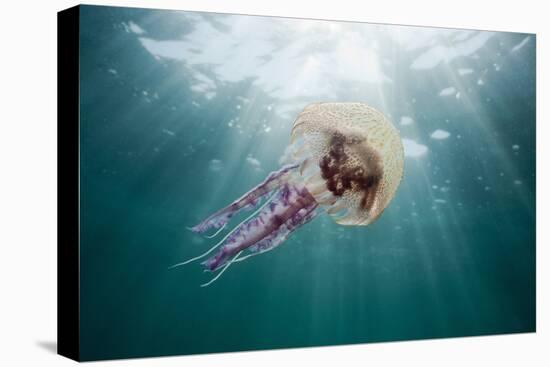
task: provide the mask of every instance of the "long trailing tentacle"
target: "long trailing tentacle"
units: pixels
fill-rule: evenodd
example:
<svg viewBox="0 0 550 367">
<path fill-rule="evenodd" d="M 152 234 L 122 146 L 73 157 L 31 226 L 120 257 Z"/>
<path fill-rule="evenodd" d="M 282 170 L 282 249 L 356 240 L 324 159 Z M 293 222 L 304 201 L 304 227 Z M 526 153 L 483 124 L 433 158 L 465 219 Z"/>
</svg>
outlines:
<svg viewBox="0 0 550 367">
<path fill-rule="evenodd" d="M 251 252 L 263 251 L 281 244 L 288 236 L 293 231 L 298 227 L 304 224 L 314 216 L 314 210 L 318 205 L 305 188 L 292 185 L 285 185 L 265 209 L 258 216 L 242 226 L 242 230 L 238 231 L 218 252 L 203 263 L 208 269 L 213 270 L 223 266 L 235 253 L 241 250 L 247 250 Z"/>
<path fill-rule="evenodd" d="M 315 202 L 314 198 L 308 193 L 305 187 L 292 184 L 286 184 L 278 190 L 276 195 L 262 211 L 254 218 L 241 224 L 236 232 L 229 237 L 221 249 L 213 256 L 209 258 L 202 264 L 210 270 L 215 270 L 224 266 L 238 251 L 246 249 L 250 247 L 257 247 L 258 244 L 273 241 L 274 236 L 278 235 L 284 227 L 285 223 L 300 213 L 303 214 L 304 209 Z"/>
<path fill-rule="evenodd" d="M 314 203 L 305 208 L 302 209 L 281 226 L 280 229 L 265 238 L 253 246 L 255 248 L 247 248 L 253 252 L 243 257 L 239 257 L 245 250 L 240 251 L 229 261 L 224 265 L 222 269 L 213 279 L 206 283 L 201 285 L 201 287 L 205 287 L 211 284 L 220 278 L 223 273 L 228 269 L 231 264 L 242 261 L 254 256 L 265 253 L 272 250 L 277 247 L 288 238 L 290 234 L 294 232 L 294 230 L 310 221 L 318 215 L 318 205 Z"/>
<path fill-rule="evenodd" d="M 223 226 L 222 226 L 213 234 L 208 236 L 204 236 L 209 239 L 216 237 L 225 227 L 226 227 L 227 223 L 224 223 Z"/>
<path fill-rule="evenodd" d="M 236 262 L 239 257 L 243 251 L 240 251 L 232 260 L 228 262 L 218 274 L 212 279 L 208 282 L 200 285 L 202 286 L 200 287 L 207 287 L 221 277 L 221 276 L 229 267 L 232 263 Z"/>
<path fill-rule="evenodd" d="M 272 173 L 259 185 L 228 206 L 218 211 L 191 229 L 198 233 L 203 233 L 210 228 L 218 228 L 216 232 L 207 238 L 212 238 L 221 233 L 231 217 L 243 209 L 247 209 L 257 206 L 260 200 L 273 193 L 261 206 L 228 233 L 212 247 L 205 252 L 188 260 L 171 266 L 170 269 L 191 263 L 207 256 L 217 249 L 216 253 L 201 263 L 210 272 L 221 270 L 213 279 L 200 286 L 205 287 L 211 284 L 221 277 L 231 264 L 244 260 L 252 256 L 272 250 L 286 240 L 291 233 L 298 227 L 308 222 L 316 216 L 318 204 L 303 184 L 298 183 L 294 180 L 293 171 L 298 169 L 302 163 L 286 165 L 279 170 Z M 241 258 L 241 254 L 248 254 Z"/>
<path fill-rule="evenodd" d="M 241 197 L 226 207 L 219 210 L 195 226 L 191 228 L 192 231 L 198 233 L 203 233 L 210 228 L 219 228 L 225 225 L 230 219 L 233 216 L 241 210 L 247 208 L 252 208 L 259 204 L 260 200 L 271 192 L 279 188 L 286 180 L 289 173 L 299 167 L 299 164 L 289 164 L 276 171 L 269 174 L 264 181 L 246 193 Z"/>
<path fill-rule="evenodd" d="M 275 194 L 275 192 L 265 203 L 249 216 L 245 219 L 222 238 L 221 240 L 208 250 L 200 255 L 187 260 L 183 262 L 178 263 L 171 266 L 167 269 L 172 269 L 180 266 L 185 265 L 205 257 L 225 242 L 225 240 L 229 237 L 244 223 L 245 223 L 256 215 L 269 203 L 271 199 Z"/>
<path fill-rule="evenodd" d="M 211 235 L 205 235 L 204 237 L 208 239 L 214 238 L 215 237 L 220 233 L 224 230 L 223 229 L 227 226 L 227 223 L 224 223 L 216 232 Z M 186 229 L 193 231 L 193 227 L 186 227 Z"/>
<path fill-rule="evenodd" d="M 232 261 L 235 262 L 240 262 L 245 260 L 251 257 L 253 257 L 270 251 L 274 249 L 276 247 L 272 247 L 270 248 L 265 250 L 252 253 L 249 254 L 243 257 L 237 258 L 239 259 Z"/>
</svg>

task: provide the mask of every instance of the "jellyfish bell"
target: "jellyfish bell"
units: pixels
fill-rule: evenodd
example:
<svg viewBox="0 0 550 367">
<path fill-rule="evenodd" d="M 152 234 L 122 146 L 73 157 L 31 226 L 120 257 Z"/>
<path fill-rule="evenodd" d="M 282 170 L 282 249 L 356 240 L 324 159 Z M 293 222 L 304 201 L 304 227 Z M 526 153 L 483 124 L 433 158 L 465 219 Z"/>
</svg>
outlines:
<svg viewBox="0 0 550 367">
<path fill-rule="evenodd" d="M 363 103 L 315 103 L 307 106 L 295 121 L 291 134 L 291 144 L 303 145 L 303 149 L 297 149 L 294 157 L 297 162 L 303 162 L 300 170 L 306 187 L 315 198 L 338 223 L 344 225 L 367 225 L 380 216 L 395 194 L 402 178 L 404 161 L 404 151 L 398 131 L 382 113 Z"/>
<path fill-rule="evenodd" d="M 222 270 L 206 286 L 217 280 L 231 264 L 273 249 L 286 240 L 291 233 L 323 212 L 329 214 L 338 224 L 365 226 L 377 219 L 389 204 L 398 188 L 403 174 L 404 152 L 398 131 L 382 113 L 363 103 L 315 103 L 307 106 L 299 115 L 293 125 L 289 148 L 290 162 L 277 171 L 270 173 L 264 181 L 226 207 L 219 210 L 190 229 L 197 233 L 204 233 L 210 229 L 218 229 L 213 237 L 223 230 L 233 215 L 241 211 L 259 206 L 257 210 L 223 237 L 218 243 L 203 254 L 173 266 L 180 266 L 205 257 L 218 248 L 217 252 L 202 263 L 208 271 Z"/>
</svg>

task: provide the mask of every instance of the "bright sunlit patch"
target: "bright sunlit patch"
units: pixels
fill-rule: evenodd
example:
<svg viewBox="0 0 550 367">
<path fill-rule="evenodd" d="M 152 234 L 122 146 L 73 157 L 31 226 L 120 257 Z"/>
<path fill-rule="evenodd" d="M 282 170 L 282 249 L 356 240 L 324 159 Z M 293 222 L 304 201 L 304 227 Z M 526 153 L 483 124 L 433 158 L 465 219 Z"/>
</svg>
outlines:
<svg viewBox="0 0 550 367">
<path fill-rule="evenodd" d="M 405 157 L 417 158 L 418 157 L 424 156 L 428 151 L 428 147 L 424 145 L 420 144 L 413 140 L 409 139 L 402 139 Z"/>
<path fill-rule="evenodd" d="M 414 121 L 411 117 L 407 116 L 402 116 L 400 121 L 400 125 L 405 126 L 410 125 L 414 123 Z"/>
<path fill-rule="evenodd" d="M 456 93 L 456 89 L 453 87 L 448 87 L 443 89 L 439 92 L 439 96 L 447 96 L 454 95 Z"/>
<path fill-rule="evenodd" d="M 197 22 L 191 32 L 173 40 L 159 40 L 143 35 L 138 38 L 143 47 L 161 62 L 165 59 L 181 61 L 187 71 L 191 72 L 196 80 L 191 89 L 207 98 L 216 96 L 216 86 L 228 82 L 239 82 L 247 79 L 251 80 L 254 86 L 271 97 L 279 100 L 281 105 L 293 105 L 296 98 L 321 99 L 334 99 L 334 85 L 339 82 L 378 84 L 393 82 L 383 71 L 379 55 L 379 44 L 371 32 L 360 32 L 351 25 L 323 21 L 272 19 L 252 18 L 235 18 L 219 20 L 227 27 L 223 31 L 215 27 L 209 22 Z M 287 40 L 281 46 L 273 40 L 279 40 L 290 29 L 293 35 L 300 35 Z M 278 106 L 275 112 L 281 117 L 290 117 Z M 205 70 L 210 71 L 205 75 Z"/>
<path fill-rule="evenodd" d="M 175 136 L 176 135 L 173 131 L 166 129 L 161 129 L 163 130 L 161 131 L 167 135 L 171 136 Z"/>
<path fill-rule="evenodd" d="M 311 32 L 322 33 L 334 33 L 342 31 L 342 27 L 341 25 L 331 21 L 313 20 L 304 20 L 298 21 L 292 20 L 288 22 L 288 26 L 291 27 L 294 32 L 305 33 Z"/>
<path fill-rule="evenodd" d="M 339 41 L 336 50 L 336 55 L 327 60 L 327 67 L 335 69 L 338 76 L 345 80 L 362 81 L 369 83 L 379 83 L 392 82 L 392 80 L 383 73 L 381 67 L 379 57 L 375 45 L 366 43 L 364 37 L 360 34 L 356 32 L 350 32 Z"/>
<path fill-rule="evenodd" d="M 447 139 L 450 135 L 450 133 L 444 130 L 439 129 L 435 130 L 430 136 L 432 139 L 440 140 Z"/>
<path fill-rule="evenodd" d="M 460 76 L 467 75 L 473 73 L 473 69 L 469 68 L 460 68 L 459 70 L 458 68 L 458 73 Z"/>
<path fill-rule="evenodd" d="M 411 69 L 418 69 L 422 70 L 431 69 L 443 62 L 449 63 L 449 62 L 458 57 L 465 56 L 471 56 L 485 44 L 490 38 L 494 36 L 493 32 L 482 31 L 463 41 L 450 46 L 444 45 L 436 45 L 416 58 L 411 65 Z"/>
<path fill-rule="evenodd" d="M 139 35 L 142 34 L 146 33 L 140 26 L 135 23 L 131 21 L 128 24 L 129 30 L 134 33 Z"/>
<path fill-rule="evenodd" d="M 249 156 L 246 158 L 246 162 L 250 165 L 256 170 L 258 171 L 262 170 L 261 163 L 259 160 L 251 156 Z"/>
<path fill-rule="evenodd" d="M 221 160 L 217 159 L 212 159 L 209 163 L 209 170 L 216 172 L 221 171 L 223 167 L 223 163 Z"/>
<path fill-rule="evenodd" d="M 523 47 L 529 42 L 530 38 L 530 36 L 526 36 L 521 42 L 514 46 L 511 50 L 511 52 L 515 52 L 519 50 Z"/>
</svg>

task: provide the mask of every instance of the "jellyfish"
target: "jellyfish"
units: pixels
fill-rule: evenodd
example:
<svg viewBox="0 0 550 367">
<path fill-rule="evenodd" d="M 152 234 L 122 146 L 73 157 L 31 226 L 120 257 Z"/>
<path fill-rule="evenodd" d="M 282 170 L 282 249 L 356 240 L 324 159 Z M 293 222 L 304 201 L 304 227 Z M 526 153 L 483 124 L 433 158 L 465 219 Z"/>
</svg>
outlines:
<svg viewBox="0 0 550 367">
<path fill-rule="evenodd" d="M 398 131 L 382 113 L 364 103 L 315 103 L 306 106 L 294 122 L 289 145 L 285 153 L 288 163 L 266 177 L 264 181 L 227 206 L 219 210 L 191 228 L 193 232 L 203 234 L 210 230 L 217 230 L 210 238 L 216 236 L 224 229 L 232 217 L 244 210 L 257 209 L 205 253 L 173 266 L 177 267 L 210 256 L 203 263 L 205 271 L 220 272 L 212 280 L 201 286 L 208 286 L 220 277 L 230 265 L 272 250 L 279 246 L 296 230 L 322 213 L 329 214 L 337 224 L 348 226 L 367 226 L 379 217 L 395 195 L 403 175 L 404 151 Z"/>
</svg>

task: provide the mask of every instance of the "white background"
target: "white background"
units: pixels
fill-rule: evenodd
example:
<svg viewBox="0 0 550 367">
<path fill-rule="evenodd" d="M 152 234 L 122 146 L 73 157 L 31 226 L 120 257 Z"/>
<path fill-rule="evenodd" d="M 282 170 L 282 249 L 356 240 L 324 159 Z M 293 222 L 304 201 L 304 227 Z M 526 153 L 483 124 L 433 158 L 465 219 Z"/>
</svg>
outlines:
<svg viewBox="0 0 550 367">
<path fill-rule="evenodd" d="M 75 363 L 54 353 L 56 338 L 56 12 L 77 3 L 70 1 L 14 1 L 2 3 L 0 27 L 1 93 L 0 122 L 0 366 L 63 366 Z M 132 1 L 93 1 L 94 4 L 131 6 L 329 19 L 511 31 L 537 33 L 537 188 L 538 247 L 537 253 L 537 334 L 531 334 L 375 344 L 265 352 L 254 352 L 102 362 L 93 365 L 178 366 L 213 365 L 272 366 L 283 364 L 350 365 L 474 366 L 478 365 L 531 366 L 550 365 L 549 317 L 548 286 L 548 251 L 546 247 L 549 237 L 545 209 L 548 203 L 548 175 L 546 171 L 549 147 L 548 121 L 549 73 L 550 26 L 545 1 L 490 1 L 470 0 L 358 1 L 240 0 Z"/>
</svg>

